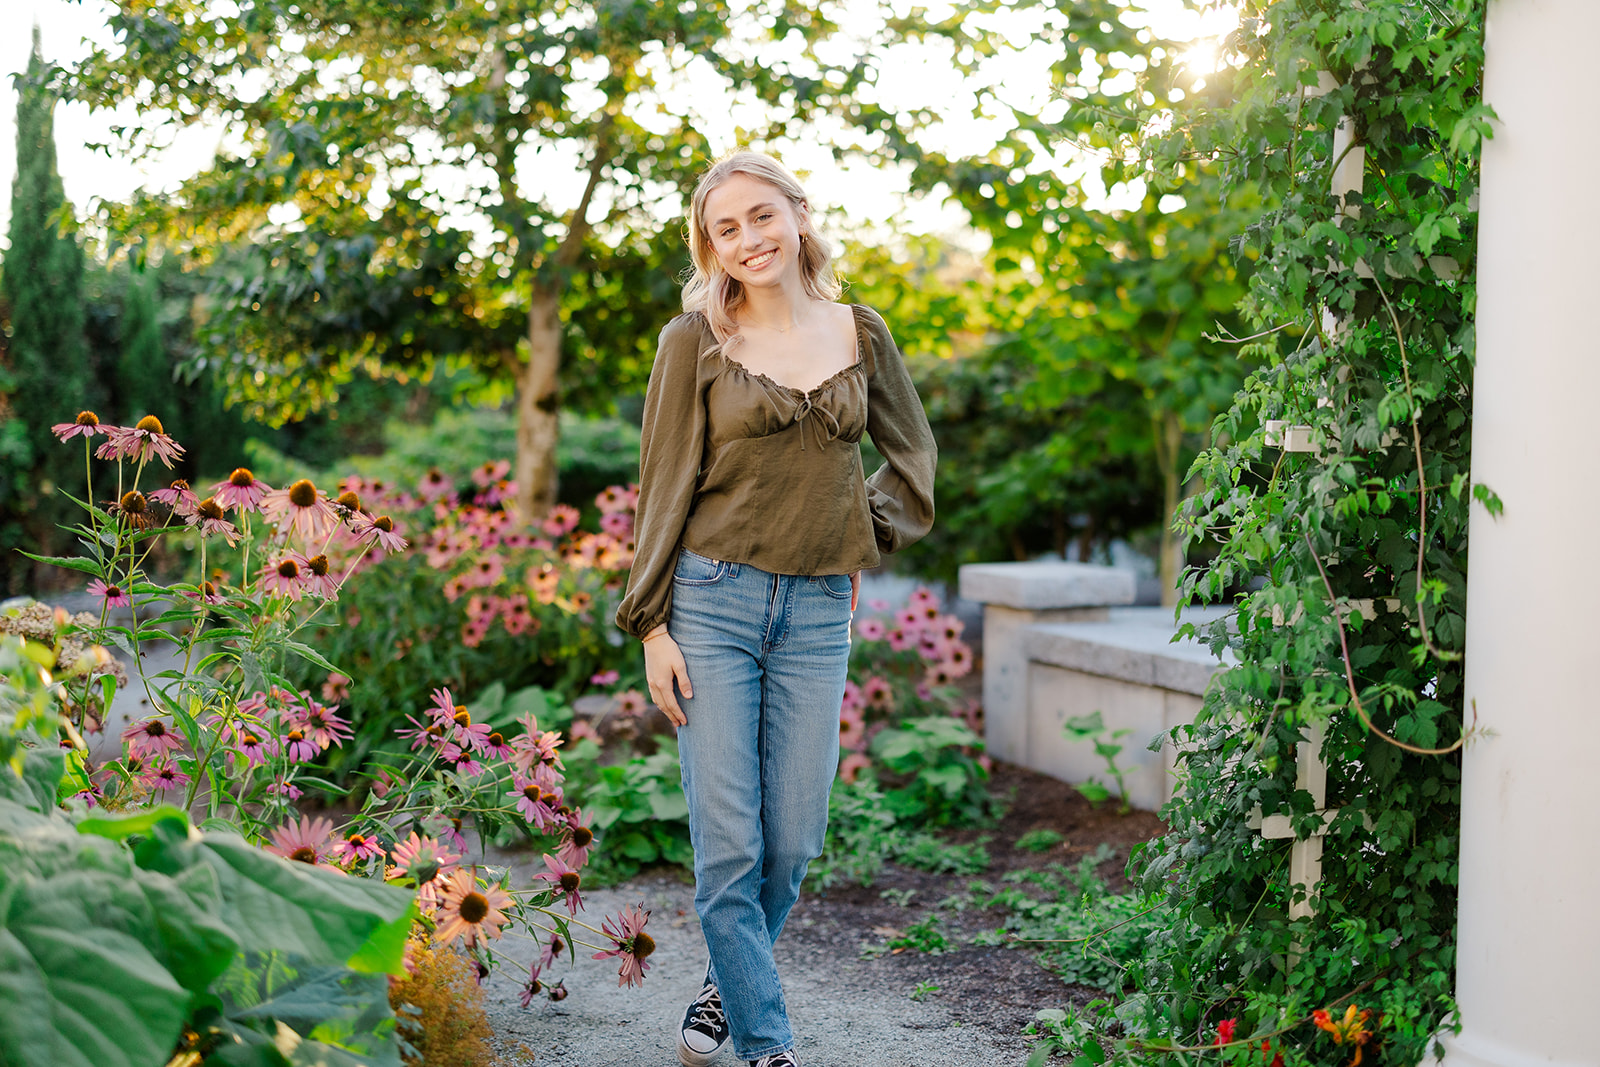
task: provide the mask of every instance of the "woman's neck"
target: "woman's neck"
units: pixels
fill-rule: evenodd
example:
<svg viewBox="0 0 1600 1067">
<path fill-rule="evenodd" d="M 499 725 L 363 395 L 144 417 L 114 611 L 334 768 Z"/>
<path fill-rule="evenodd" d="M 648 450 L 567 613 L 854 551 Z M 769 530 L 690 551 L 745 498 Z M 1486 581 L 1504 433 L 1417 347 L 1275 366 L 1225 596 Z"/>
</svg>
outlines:
<svg viewBox="0 0 1600 1067">
<path fill-rule="evenodd" d="M 793 286 L 786 285 L 770 290 L 746 290 L 744 303 L 737 313 L 737 319 L 742 326 L 752 326 L 785 334 L 810 319 L 814 302 L 797 281 Z"/>
</svg>

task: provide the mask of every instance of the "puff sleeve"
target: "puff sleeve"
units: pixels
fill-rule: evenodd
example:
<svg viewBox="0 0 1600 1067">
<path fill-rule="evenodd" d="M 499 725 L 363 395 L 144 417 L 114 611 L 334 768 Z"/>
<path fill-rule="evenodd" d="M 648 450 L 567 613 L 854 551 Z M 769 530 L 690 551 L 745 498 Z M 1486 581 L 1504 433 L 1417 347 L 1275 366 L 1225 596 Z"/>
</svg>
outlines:
<svg viewBox="0 0 1600 1067">
<path fill-rule="evenodd" d="M 867 318 L 868 400 L 867 432 L 886 463 L 867 480 L 868 504 L 878 548 L 882 552 L 895 552 L 913 543 L 928 533 L 934 521 L 934 480 L 937 450 L 927 417 L 904 359 L 882 318 L 873 310 Z"/>
<path fill-rule="evenodd" d="M 635 520 L 635 553 L 626 593 L 617 610 L 615 623 L 628 634 L 641 638 L 670 616 L 673 570 L 701 468 L 706 431 L 701 342 L 708 333 L 699 314 L 685 314 L 674 319 L 662 330 L 647 389 L 642 423 L 639 491 Z"/>
</svg>

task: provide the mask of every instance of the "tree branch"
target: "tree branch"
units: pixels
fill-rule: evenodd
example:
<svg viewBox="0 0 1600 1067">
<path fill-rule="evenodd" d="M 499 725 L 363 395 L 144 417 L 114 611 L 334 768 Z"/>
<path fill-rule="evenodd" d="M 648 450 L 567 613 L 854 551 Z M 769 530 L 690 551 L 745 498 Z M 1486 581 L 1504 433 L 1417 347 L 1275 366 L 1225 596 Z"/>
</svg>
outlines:
<svg viewBox="0 0 1600 1067">
<path fill-rule="evenodd" d="M 610 142 L 610 133 L 614 123 L 614 115 L 608 112 L 601 121 L 595 135 L 595 153 L 590 165 L 587 184 L 579 203 L 573 211 L 566 235 L 554 254 L 553 261 L 559 267 L 570 267 L 575 263 L 580 253 L 582 245 L 591 228 L 586 218 L 588 209 L 601 178 L 602 170 L 613 154 L 614 147 Z"/>
</svg>

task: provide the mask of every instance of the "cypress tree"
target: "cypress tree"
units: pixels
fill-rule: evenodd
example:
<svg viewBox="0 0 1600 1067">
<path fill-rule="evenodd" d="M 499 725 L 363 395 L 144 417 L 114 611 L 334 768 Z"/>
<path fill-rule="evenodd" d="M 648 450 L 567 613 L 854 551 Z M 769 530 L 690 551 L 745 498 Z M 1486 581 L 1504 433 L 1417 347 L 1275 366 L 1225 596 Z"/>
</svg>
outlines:
<svg viewBox="0 0 1600 1067">
<path fill-rule="evenodd" d="M 0 589 L 19 592 L 32 565 L 14 549 L 35 544 L 49 551 L 57 537 L 56 523 L 68 517 L 56 489 L 83 492 L 81 451 L 60 445 L 49 432 L 51 424 L 70 421 L 89 399 L 88 351 L 84 335 L 83 255 L 73 232 L 74 217 L 59 176 L 53 130 L 54 92 L 48 87 L 38 27 L 34 25 L 32 53 L 26 75 L 18 82 L 16 174 L 12 191 L 9 246 L 0 280 L 0 295 L 9 306 L 11 325 L 4 406 L 9 409 L 8 455 L 0 470 Z"/>
<path fill-rule="evenodd" d="M 117 367 L 117 402 L 115 416 L 122 425 L 133 425 L 146 414 L 154 414 L 162 419 L 167 432 L 181 438 L 186 428 L 175 417 L 173 367 L 163 344 L 158 312 L 157 279 L 153 271 L 131 273 L 123 298 L 121 351 Z"/>
</svg>

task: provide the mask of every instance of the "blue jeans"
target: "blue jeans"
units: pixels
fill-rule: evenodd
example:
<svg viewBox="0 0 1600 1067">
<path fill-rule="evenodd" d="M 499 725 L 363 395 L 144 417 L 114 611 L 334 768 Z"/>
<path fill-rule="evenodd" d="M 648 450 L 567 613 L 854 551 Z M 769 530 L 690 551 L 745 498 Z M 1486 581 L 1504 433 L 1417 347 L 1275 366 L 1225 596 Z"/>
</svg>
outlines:
<svg viewBox="0 0 1600 1067">
<path fill-rule="evenodd" d="M 717 561 L 683 550 L 675 568 L 669 632 L 682 651 L 695 697 L 680 700 L 688 722 L 677 731 L 695 860 L 696 904 L 737 1056 L 748 1061 L 793 1047 L 793 1041 L 772 948 L 794 903 L 808 863 L 822 853 L 830 792 L 838 761 L 839 720 L 850 646 L 850 581 L 847 575 L 801 576 L 772 574 L 749 565 Z"/>
</svg>

